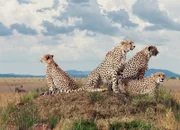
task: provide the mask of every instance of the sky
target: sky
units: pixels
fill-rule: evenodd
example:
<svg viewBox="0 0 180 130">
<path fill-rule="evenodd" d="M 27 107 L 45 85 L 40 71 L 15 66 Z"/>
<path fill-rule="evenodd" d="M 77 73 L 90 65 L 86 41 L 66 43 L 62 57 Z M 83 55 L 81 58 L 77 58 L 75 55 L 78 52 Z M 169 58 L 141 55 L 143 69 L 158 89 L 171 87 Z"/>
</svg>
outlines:
<svg viewBox="0 0 180 130">
<path fill-rule="evenodd" d="M 0 73 L 32 74 L 37 75 L 45 74 L 45 70 L 46 66 L 40 62 L 41 56 L 48 53 L 54 55 L 54 59 L 63 70 L 82 70 L 87 71 L 95 69 L 104 58 L 107 52 L 117 45 L 123 40 L 133 40 L 136 46 L 135 49 L 127 54 L 127 61 L 143 48 L 149 45 L 157 46 L 160 53 L 156 57 L 152 57 L 149 62 L 149 68 L 167 69 L 180 74 L 180 15 L 179 0 L 96 0 L 0 0 Z"/>
</svg>

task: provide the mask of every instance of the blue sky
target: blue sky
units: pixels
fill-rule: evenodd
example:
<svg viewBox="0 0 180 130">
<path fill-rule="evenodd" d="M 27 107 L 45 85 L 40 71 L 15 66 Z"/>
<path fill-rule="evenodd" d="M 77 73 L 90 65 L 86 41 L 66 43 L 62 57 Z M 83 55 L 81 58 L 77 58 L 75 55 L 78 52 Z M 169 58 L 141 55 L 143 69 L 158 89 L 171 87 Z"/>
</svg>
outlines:
<svg viewBox="0 0 180 130">
<path fill-rule="evenodd" d="M 149 68 L 156 68 L 167 69 L 177 73 L 180 73 L 180 22 L 179 8 L 180 0 L 99 0 L 22 0 L 1 0 L 0 3 L 0 60 L 0 73 L 40 74 L 45 74 L 45 65 L 39 62 L 43 54 L 49 53 L 54 55 L 55 60 L 62 69 L 66 70 L 70 69 L 81 70 L 93 70 L 104 58 L 105 54 L 124 39 L 132 39 L 136 45 L 135 49 L 127 54 L 127 60 L 130 58 L 147 45 L 156 45 L 160 52 L 158 56 L 151 59 L 149 63 Z"/>
</svg>

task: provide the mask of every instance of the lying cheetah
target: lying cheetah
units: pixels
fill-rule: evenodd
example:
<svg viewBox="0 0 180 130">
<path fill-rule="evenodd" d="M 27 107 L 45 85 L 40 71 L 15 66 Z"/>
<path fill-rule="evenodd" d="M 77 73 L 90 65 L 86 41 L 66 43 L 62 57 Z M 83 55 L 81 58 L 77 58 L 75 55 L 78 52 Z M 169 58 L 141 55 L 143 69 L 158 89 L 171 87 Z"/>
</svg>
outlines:
<svg viewBox="0 0 180 130">
<path fill-rule="evenodd" d="M 128 81 L 125 85 L 125 91 L 131 95 L 137 95 L 135 94 L 142 95 L 147 94 L 151 96 L 153 96 L 155 92 L 155 89 L 163 82 L 165 78 L 165 74 L 161 72 L 157 72 L 157 73 L 151 75 L 151 76 L 144 78 L 143 78 L 139 80 L 132 80 Z"/>
<path fill-rule="evenodd" d="M 49 54 L 45 54 L 40 61 L 46 64 L 46 76 L 47 84 L 49 88 L 49 91 L 47 92 L 42 93 L 41 95 L 52 94 L 63 92 L 67 93 L 80 91 L 84 90 L 93 92 L 96 91 L 106 91 L 106 89 L 97 89 L 93 90 L 85 87 L 79 88 L 78 87 L 75 81 L 66 73 L 59 67 L 53 59 L 53 55 Z"/>
<path fill-rule="evenodd" d="M 124 41 L 123 41 L 117 46 L 106 54 L 105 58 L 99 66 L 93 71 L 88 75 L 87 82 L 87 86 L 89 86 L 95 88 L 99 88 L 102 83 L 106 83 L 110 88 L 112 85 L 113 92 L 117 92 L 118 91 L 117 82 L 117 72 L 122 70 L 124 68 L 124 64 L 126 59 L 126 55 L 129 51 L 135 49 L 134 42 L 130 40 L 126 40 Z"/>
</svg>

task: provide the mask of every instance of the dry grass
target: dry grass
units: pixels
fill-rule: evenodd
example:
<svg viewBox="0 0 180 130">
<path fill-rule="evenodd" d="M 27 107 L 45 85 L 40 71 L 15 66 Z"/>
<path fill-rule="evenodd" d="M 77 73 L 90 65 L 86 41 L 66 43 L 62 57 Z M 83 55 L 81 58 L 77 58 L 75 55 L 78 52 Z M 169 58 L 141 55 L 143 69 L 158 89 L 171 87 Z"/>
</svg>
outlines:
<svg viewBox="0 0 180 130">
<path fill-rule="evenodd" d="M 39 97 L 33 100 L 33 104 L 37 105 L 40 112 L 41 118 L 45 122 L 36 125 L 40 127 L 40 124 L 42 124 L 42 126 L 49 125 L 48 121 L 50 118 L 54 119 L 58 121 L 58 123 L 54 129 L 57 130 L 70 130 L 74 121 L 77 121 L 83 119 L 93 120 L 96 122 L 98 130 L 108 130 L 110 124 L 117 122 L 130 122 L 134 120 L 142 121 L 153 125 L 159 129 L 178 130 L 180 129 L 180 124 L 175 118 L 175 107 L 172 103 L 170 108 L 169 103 L 163 100 L 169 99 L 168 95 L 166 95 L 162 98 L 155 99 L 144 97 L 125 97 L 122 95 L 113 94 L 109 92 L 103 92 L 98 94 L 94 94 L 99 98 L 94 98 L 94 96 L 90 96 L 89 92 L 77 92 L 79 93 L 62 94 L 58 95 L 48 96 Z M 19 103 L 21 98 L 28 93 L 21 94 L 13 93 L 0 93 L 0 110 L 5 107 L 11 104 L 15 104 Z M 45 79 L 25 79 L 18 79 L 18 81 L 12 81 L 9 78 L 9 83 L 13 82 L 17 83 L 17 84 L 21 82 L 27 85 L 29 87 L 23 86 L 27 90 L 31 90 L 45 86 Z M 176 92 L 172 93 L 173 98 L 180 102 L 180 91 L 177 91 L 178 87 L 176 86 Z M 171 86 L 173 86 L 172 80 L 165 81 L 165 88 L 175 88 Z M 77 82 L 80 83 L 80 87 L 85 81 L 85 79 L 76 79 Z M 3 79 L 0 80 L 2 86 Z M 30 85 L 33 81 L 35 84 Z M 177 82 L 179 81 L 173 80 Z"/>
<path fill-rule="evenodd" d="M 33 90 L 38 89 L 36 88 L 41 88 L 46 86 L 46 80 L 43 78 L 0 78 L 0 92 L 11 92 L 13 91 L 14 93 L 15 87 L 18 87 L 23 86 L 23 87 L 26 91 Z"/>
<path fill-rule="evenodd" d="M 18 103 L 20 101 L 20 97 L 24 94 L 10 93 L 1 93 L 0 96 L 0 108 L 6 107 L 8 104 L 14 103 Z"/>
</svg>

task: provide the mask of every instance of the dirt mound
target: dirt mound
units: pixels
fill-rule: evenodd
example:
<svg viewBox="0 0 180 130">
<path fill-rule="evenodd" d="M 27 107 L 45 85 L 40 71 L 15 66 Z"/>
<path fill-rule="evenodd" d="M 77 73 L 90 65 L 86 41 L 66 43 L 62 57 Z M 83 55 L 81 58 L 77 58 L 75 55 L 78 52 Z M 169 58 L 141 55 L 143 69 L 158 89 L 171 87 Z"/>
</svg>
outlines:
<svg viewBox="0 0 180 130">
<path fill-rule="evenodd" d="M 78 93 L 62 94 L 60 95 L 46 96 L 38 98 L 36 102 L 39 106 L 41 110 L 42 114 L 44 118 L 50 115 L 57 116 L 61 118 L 59 119 L 71 119 L 75 120 L 80 119 L 105 119 L 118 118 L 124 116 L 134 115 L 138 114 L 138 115 L 146 113 L 146 115 L 151 114 L 148 118 L 153 116 L 152 115 L 152 113 L 159 112 L 164 112 L 165 110 L 164 105 L 159 105 L 157 101 L 148 99 L 142 100 L 137 99 L 139 98 L 134 98 L 124 95 L 114 94 L 110 92 L 95 93 L 81 92 L 76 92 Z"/>
</svg>

